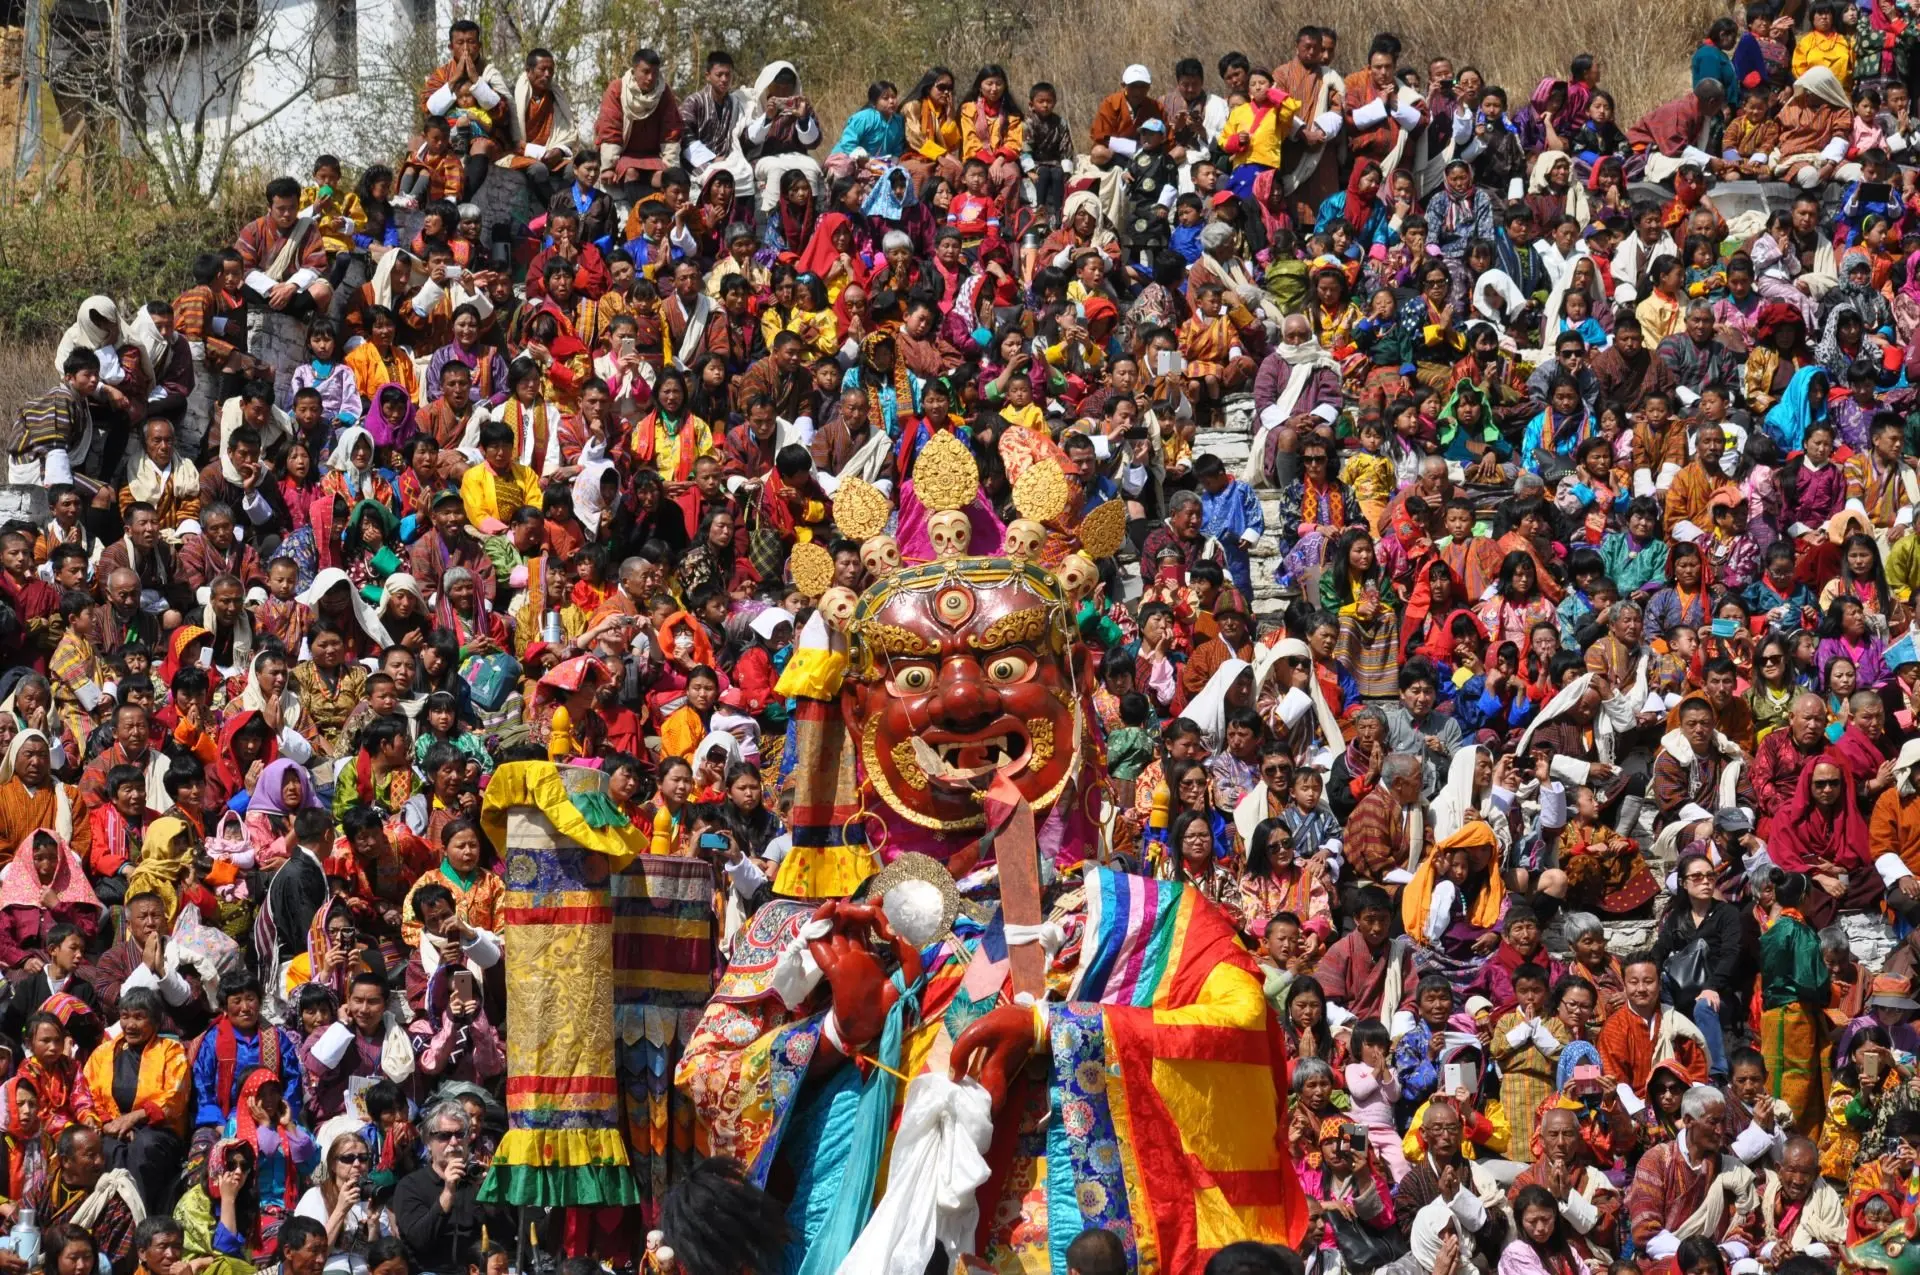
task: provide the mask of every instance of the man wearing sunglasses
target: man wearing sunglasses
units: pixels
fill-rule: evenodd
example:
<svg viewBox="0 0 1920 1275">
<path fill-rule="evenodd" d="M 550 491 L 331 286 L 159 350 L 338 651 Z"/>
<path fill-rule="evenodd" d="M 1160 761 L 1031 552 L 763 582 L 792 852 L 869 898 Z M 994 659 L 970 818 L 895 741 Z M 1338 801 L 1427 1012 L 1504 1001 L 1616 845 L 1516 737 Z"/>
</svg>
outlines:
<svg viewBox="0 0 1920 1275">
<path fill-rule="evenodd" d="M 393 1210 L 411 1259 L 425 1275 L 458 1275 L 465 1270 L 467 1252 L 485 1226 L 494 1235 L 513 1234 L 512 1216 L 474 1202 L 488 1166 L 470 1162 L 471 1121 L 462 1103 L 450 1099 L 433 1105 L 420 1121 L 429 1163 L 403 1178 L 394 1190 Z"/>
</svg>

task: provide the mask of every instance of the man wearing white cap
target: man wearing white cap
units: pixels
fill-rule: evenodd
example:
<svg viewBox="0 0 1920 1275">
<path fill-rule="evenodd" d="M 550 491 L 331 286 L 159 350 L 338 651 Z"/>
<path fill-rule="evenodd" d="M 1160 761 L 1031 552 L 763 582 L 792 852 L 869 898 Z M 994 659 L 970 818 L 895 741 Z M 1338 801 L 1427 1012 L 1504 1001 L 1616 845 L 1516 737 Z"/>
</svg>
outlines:
<svg viewBox="0 0 1920 1275">
<path fill-rule="evenodd" d="M 1151 93 L 1152 75 L 1146 66 L 1132 63 L 1122 73 L 1122 89 L 1105 97 L 1097 109 L 1090 128 L 1090 160 L 1101 172 L 1097 195 L 1101 212 L 1110 227 L 1120 227 L 1125 212 L 1124 169 L 1140 149 L 1140 129 L 1149 120 L 1165 124 L 1163 110 Z"/>
<path fill-rule="evenodd" d="M 1104 169 L 1112 165 L 1116 158 L 1124 162 L 1138 150 L 1138 134 L 1141 124 L 1150 119 L 1165 122 L 1162 109 L 1151 93 L 1152 76 L 1147 67 L 1141 64 L 1131 64 L 1122 72 L 1122 89 L 1105 98 L 1097 109 L 1090 127 L 1091 157 L 1094 164 Z"/>
</svg>

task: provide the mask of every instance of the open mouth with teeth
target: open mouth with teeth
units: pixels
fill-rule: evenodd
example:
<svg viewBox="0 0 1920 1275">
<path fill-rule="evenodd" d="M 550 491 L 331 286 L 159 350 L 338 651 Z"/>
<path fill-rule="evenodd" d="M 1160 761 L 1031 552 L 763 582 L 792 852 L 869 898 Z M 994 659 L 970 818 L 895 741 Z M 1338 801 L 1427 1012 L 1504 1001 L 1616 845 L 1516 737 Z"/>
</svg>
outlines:
<svg viewBox="0 0 1920 1275">
<path fill-rule="evenodd" d="M 1002 719 L 994 733 L 955 738 L 942 731 L 932 730 L 914 739 L 914 751 L 924 770 L 936 782 L 965 783 L 1002 771 L 1015 772 L 1026 766 L 1032 753 L 1031 741 L 1025 729 L 1012 719 Z"/>
</svg>

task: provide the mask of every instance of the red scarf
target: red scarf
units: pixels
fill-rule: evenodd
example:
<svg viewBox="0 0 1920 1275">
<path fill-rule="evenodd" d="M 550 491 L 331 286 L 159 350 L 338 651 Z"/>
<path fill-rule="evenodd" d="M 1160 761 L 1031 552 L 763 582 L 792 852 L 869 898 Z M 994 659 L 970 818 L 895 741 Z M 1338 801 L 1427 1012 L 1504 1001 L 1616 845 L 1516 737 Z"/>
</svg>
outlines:
<svg viewBox="0 0 1920 1275">
<path fill-rule="evenodd" d="M 234 1105 L 235 1135 L 253 1149 L 256 1177 L 261 1170 L 260 1131 L 246 1103 L 263 1085 L 280 1079 L 258 1069 L 250 1075 Z M 302 1175 L 293 1160 L 292 1148 L 284 1137 L 279 1140 L 278 1150 L 285 1158 L 285 1165 L 282 1207 L 285 1214 L 292 1214 L 304 1189 Z M 263 1229 L 256 1227 L 259 1241 L 256 1249 L 263 1254 L 271 1253 L 277 1246 L 277 1239 L 266 1235 Z M 270 1026 L 263 1023 L 263 1052 L 266 1046 L 266 1037 L 275 1034 Z"/>
<path fill-rule="evenodd" d="M 237 1095 L 233 1095 L 233 1082 L 237 1067 L 238 1038 L 229 1018 L 223 1013 L 214 1025 L 212 1038 L 216 1060 L 216 1100 L 223 1114 L 230 1116 L 234 1113 Z M 258 1030 L 260 1045 L 260 1066 L 284 1081 L 278 1033 L 270 1024 L 263 1022 Z"/>
<path fill-rule="evenodd" d="M 357 789 L 362 799 L 367 805 L 377 807 L 375 782 L 372 772 L 372 755 L 362 749 L 355 756 L 354 767 Z M 391 814 L 396 814 L 411 794 L 411 768 L 400 768 L 390 774 L 390 784 Z"/>
</svg>

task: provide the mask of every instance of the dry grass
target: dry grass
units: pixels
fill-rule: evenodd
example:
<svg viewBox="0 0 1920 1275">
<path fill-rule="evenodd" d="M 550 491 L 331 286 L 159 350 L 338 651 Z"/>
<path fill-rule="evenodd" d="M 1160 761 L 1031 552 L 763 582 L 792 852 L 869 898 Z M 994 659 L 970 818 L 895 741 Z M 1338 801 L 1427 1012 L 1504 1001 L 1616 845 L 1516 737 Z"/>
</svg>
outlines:
<svg viewBox="0 0 1920 1275">
<path fill-rule="evenodd" d="M 1490 83 L 1506 87 L 1517 106 L 1544 75 L 1564 75 L 1573 56 L 1586 51 L 1601 59 L 1601 83 L 1614 94 L 1627 120 L 1686 90 L 1690 55 L 1710 21 L 1734 11 L 1720 0 L 1605 0 L 1598 2 L 1503 0 L 1319 0 L 1304 9 L 1265 0 L 1193 0 L 1176 7 L 1150 0 L 1063 0 L 1028 10 L 1026 22 L 1008 39 L 963 30 L 915 53 L 880 31 L 871 40 L 830 41 L 835 57 L 802 56 L 802 73 L 811 76 L 810 90 L 834 124 L 863 104 L 866 81 L 881 74 L 907 88 L 930 51 L 958 73 L 963 89 L 978 64 L 1000 61 L 1008 67 L 1018 93 L 1037 78 L 1056 83 L 1080 141 L 1101 97 L 1115 89 L 1124 65 L 1142 61 L 1154 70 L 1157 89 L 1170 83 L 1171 64 L 1181 56 L 1199 56 L 1210 68 L 1222 52 L 1239 48 L 1258 65 L 1290 59 L 1293 31 L 1304 22 L 1333 26 L 1341 35 L 1337 66 L 1348 72 L 1360 66 L 1373 33 L 1392 30 L 1406 44 L 1405 64 L 1423 67 L 1428 57 L 1441 54 L 1478 68 Z"/>
<path fill-rule="evenodd" d="M 0 418 L 11 419 L 22 404 L 52 387 L 57 379 L 53 370 L 57 339 L 30 342 L 0 341 Z"/>
</svg>

